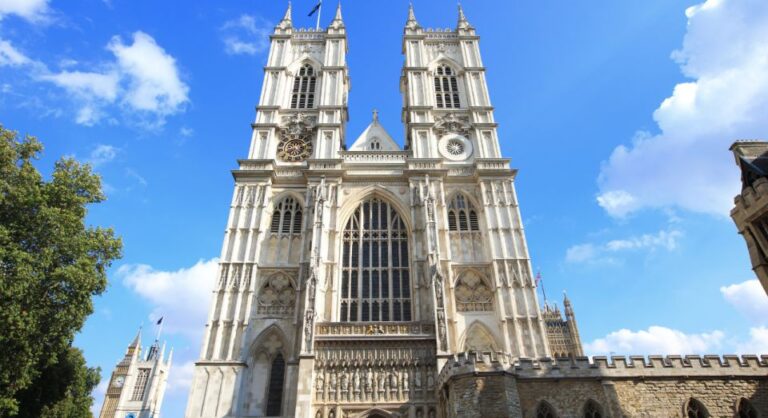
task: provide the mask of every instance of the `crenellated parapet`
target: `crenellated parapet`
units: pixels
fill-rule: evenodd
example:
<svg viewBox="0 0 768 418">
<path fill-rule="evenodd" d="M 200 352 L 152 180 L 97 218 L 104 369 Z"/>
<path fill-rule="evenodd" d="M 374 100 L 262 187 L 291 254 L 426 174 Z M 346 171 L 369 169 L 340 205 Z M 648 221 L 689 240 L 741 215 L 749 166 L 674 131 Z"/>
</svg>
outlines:
<svg viewBox="0 0 768 418">
<path fill-rule="evenodd" d="M 703 355 L 681 355 L 619 356 L 608 357 L 604 356 L 560 358 L 515 358 L 508 354 L 500 352 L 465 352 L 451 356 L 440 372 L 438 379 L 439 388 L 456 376 L 494 374 L 507 374 L 519 380 L 528 379 L 599 379 L 676 378 L 694 379 L 698 377 L 705 378 L 759 378 L 768 380 L 768 355 Z"/>
</svg>

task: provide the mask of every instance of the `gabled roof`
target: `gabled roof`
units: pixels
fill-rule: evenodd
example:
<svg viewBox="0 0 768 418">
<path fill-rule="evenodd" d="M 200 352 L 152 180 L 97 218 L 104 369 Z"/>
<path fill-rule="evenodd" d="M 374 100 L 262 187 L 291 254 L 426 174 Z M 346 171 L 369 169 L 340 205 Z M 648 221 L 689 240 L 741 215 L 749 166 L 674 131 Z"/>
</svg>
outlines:
<svg viewBox="0 0 768 418">
<path fill-rule="evenodd" d="M 350 147 L 348 151 L 381 151 L 385 152 L 390 151 L 401 151 L 400 147 L 397 144 L 378 121 L 378 112 L 374 109 L 372 121 L 368 126 L 354 142 Z"/>
</svg>

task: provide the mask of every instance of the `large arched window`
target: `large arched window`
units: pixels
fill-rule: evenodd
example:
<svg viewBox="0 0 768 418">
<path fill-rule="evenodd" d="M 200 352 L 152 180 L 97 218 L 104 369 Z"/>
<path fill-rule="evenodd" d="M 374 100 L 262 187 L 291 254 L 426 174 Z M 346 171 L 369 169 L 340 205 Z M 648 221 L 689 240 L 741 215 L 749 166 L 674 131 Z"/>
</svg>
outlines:
<svg viewBox="0 0 768 418">
<path fill-rule="evenodd" d="M 757 411 L 750 401 L 745 398 L 741 398 L 738 403 L 737 410 L 737 418 L 758 418 Z"/>
<path fill-rule="evenodd" d="M 434 81 L 436 100 L 436 106 L 439 108 L 459 108 L 460 106 L 458 84 L 455 71 L 450 67 L 444 64 L 437 67 L 435 74 Z"/>
<path fill-rule="evenodd" d="M 360 204 L 348 221 L 343 232 L 341 299 L 340 320 L 344 322 L 397 321 L 411 321 L 411 290 L 410 286 L 408 240 L 406 227 L 401 217 L 389 203 L 377 198 L 370 198 Z"/>
<path fill-rule="evenodd" d="M 599 405 L 596 401 L 589 399 L 585 405 L 583 417 L 586 418 L 603 418 L 602 410 Z"/>
<path fill-rule="evenodd" d="M 304 64 L 295 77 L 293 86 L 291 104 L 291 109 L 302 109 L 314 107 L 314 103 L 316 82 L 316 76 L 313 67 L 308 64 Z"/>
<path fill-rule="evenodd" d="M 271 366 L 268 385 L 266 416 L 278 416 L 282 415 L 282 404 L 285 369 L 285 362 L 282 354 L 278 354 L 274 359 Z"/>
<path fill-rule="evenodd" d="M 693 398 L 688 400 L 685 408 L 686 416 L 689 418 L 709 418 L 710 416 L 707 410 L 701 402 Z"/>
<path fill-rule="evenodd" d="M 270 232 L 285 235 L 299 234 L 301 232 L 302 224 L 302 212 L 301 207 L 297 200 L 292 197 L 287 197 L 280 201 L 275 208 L 271 221 Z"/>
<path fill-rule="evenodd" d="M 546 401 L 541 401 L 537 407 L 535 417 L 538 418 L 558 418 L 553 409 Z"/>
</svg>

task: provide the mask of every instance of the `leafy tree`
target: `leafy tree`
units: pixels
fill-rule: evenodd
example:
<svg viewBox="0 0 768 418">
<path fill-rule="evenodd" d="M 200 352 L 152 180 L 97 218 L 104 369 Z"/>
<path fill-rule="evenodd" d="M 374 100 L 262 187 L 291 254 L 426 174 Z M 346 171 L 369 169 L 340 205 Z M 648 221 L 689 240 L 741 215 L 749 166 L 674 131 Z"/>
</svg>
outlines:
<svg viewBox="0 0 768 418">
<path fill-rule="evenodd" d="M 17 138 L 17 133 L 0 126 L 0 417 L 22 414 L 30 408 L 18 395 L 34 393 L 34 386 L 50 384 L 43 381 L 46 375 L 70 380 L 56 383 L 67 388 L 59 399 L 46 398 L 40 410 L 58 411 L 67 396 L 83 396 L 79 391 L 94 382 L 80 355 L 70 350 L 74 335 L 82 326 L 86 318 L 93 310 L 92 297 L 105 291 L 107 282 L 106 271 L 112 261 L 120 257 L 122 244 L 111 229 L 86 226 L 84 222 L 88 205 L 104 200 L 99 176 L 93 174 L 89 165 L 79 163 L 71 158 L 63 158 L 56 162 L 50 180 L 46 180 L 32 164 L 42 151 L 42 144 L 33 137 Z M 83 399 L 72 399 L 73 404 L 79 404 Z"/>
</svg>

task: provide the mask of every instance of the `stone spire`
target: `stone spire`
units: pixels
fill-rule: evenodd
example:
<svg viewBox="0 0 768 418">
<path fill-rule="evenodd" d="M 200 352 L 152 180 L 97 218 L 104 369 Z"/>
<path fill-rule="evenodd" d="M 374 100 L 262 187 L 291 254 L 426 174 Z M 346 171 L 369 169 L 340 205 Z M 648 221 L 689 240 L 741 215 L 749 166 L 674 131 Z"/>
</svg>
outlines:
<svg viewBox="0 0 768 418">
<path fill-rule="evenodd" d="M 420 26 L 416 19 L 414 11 L 413 5 L 411 2 L 409 5 L 408 18 L 406 24 L 406 28 L 411 29 L 415 29 L 420 27 Z"/>
<path fill-rule="evenodd" d="M 278 27 L 282 28 L 283 29 L 292 27 L 292 18 L 291 3 L 289 0 L 288 5 L 285 14 L 282 20 L 279 22 Z"/>
<path fill-rule="evenodd" d="M 330 26 L 334 27 L 335 28 L 343 27 L 344 25 L 342 17 L 341 8 L 341 3 L 339 0 L 336 10 L 334 18 L 331 23 Z"/>
<path fill-rule="evenodd" d="M 458 6 L 458 20 L 457 27 L 460 29 L 468 29 L 472 27 L 468 21 L 465 15 L 462 7 L 459 1 Z"/>
</svg>

